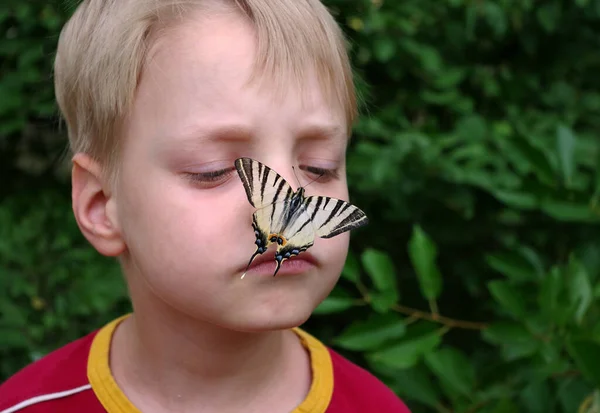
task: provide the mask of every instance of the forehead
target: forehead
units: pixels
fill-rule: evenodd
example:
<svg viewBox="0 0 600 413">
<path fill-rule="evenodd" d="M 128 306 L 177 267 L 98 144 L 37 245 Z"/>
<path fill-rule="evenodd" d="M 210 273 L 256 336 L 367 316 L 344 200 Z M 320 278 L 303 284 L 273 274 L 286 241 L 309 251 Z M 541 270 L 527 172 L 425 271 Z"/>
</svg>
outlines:
<svg viewBox="0 0 600 413">
<path fill-rule="evenodd" d="M 242 113 L 248 117 L 259 116 L 266 120 L 270 117 L 290 117 L 289 122 L 304 120 L 327 124 L 342 128 L 346 121 L 343 107 L 329 104 L 319 85 L 317 74 L 312 70 L 307 70 L 307 75 L 296 81 L 291 74 L 285 83 L 277 83 L 267 76 L 251 77 L 254 73 L 257 49 L 256 33 L 250 22 L 244 16 L 233 12 L 202 14 L 198 13 L 188 18 L 184 22 L 171 27 L 155 39 L 148 61 L 141 78 L 136 99 L 136 107 L 145 109 L 154 119 L 168 119 L 179 128 L 188 128 L 190 119 L 201 122 L 203 117 L 214 120 L 216 113 L 224 122 L 228 116 L 237 117 Z"/>
</svg>

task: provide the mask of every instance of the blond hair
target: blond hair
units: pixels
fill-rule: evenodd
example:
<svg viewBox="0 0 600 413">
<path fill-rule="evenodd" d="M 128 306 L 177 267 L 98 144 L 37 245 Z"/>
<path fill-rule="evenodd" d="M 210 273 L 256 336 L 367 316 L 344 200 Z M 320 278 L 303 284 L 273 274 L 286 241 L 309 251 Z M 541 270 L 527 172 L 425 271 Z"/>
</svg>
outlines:
<svg viewBox="0 0 600 413">
<path fill-rule="evenodd" d="M 216 3 L 229 4 L 241 11 L 252 23 L 256 31 L 258 49 L 256 54 L 255 73 L 265 75 L 283 85 L 290 80 L 300 84 L 308 70 L 315 70 L 329 104 L 337 105 L 345 111 L 349 133 L 356 116 L 357 106 L 351 68 L 342 31 L 324 5 L 318 0 L 231 0 L 227 1 L 201 0 L 84 0 L 64 27 L 60 36 L 55 62 L 55 86 L 57 102 L 66 122 L 71 150 L 75 153 L 86 153 L 100 162 L 105 170 L 112 171 L 116 169 L 120 146 L 119 131 L 132 105 L 138 82 L 151 48 L 154 35 L 176 18 L 187 15 L 190 7 L 210 6 Z"/>
</svg>

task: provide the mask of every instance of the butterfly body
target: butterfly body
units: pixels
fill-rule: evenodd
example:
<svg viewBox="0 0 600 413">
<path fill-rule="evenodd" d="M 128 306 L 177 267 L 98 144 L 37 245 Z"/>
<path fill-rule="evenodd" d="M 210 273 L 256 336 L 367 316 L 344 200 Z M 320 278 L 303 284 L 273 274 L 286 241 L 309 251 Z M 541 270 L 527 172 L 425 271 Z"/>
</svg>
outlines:
<svg viewBox="0 0 600 413">
<path fill-rule="evenodd" d="M 296 191 L 277 173 L 266 165 L 249 158 L 240 158 L 235 161 L 235 166 L 244 186 L 248 200 L 257 209 L 252 216 L 252 225 L 256 239 L 255 244 L 257 248 L 249 260 L 248 268 L 256 256 L 265 253 L 272 243 L 278 245 L 275 255 L 276 267 L 274 275 L 276 275 L 284 261 L 305 251 L 313 245 L 315 237 L 330 238 L 344 232 L 366 224 L 368 220 L 364 212 L 347 202 L 338 199 L 320 196 L 305 196 L 305 189 L 301 187 Z"/>
</svg>

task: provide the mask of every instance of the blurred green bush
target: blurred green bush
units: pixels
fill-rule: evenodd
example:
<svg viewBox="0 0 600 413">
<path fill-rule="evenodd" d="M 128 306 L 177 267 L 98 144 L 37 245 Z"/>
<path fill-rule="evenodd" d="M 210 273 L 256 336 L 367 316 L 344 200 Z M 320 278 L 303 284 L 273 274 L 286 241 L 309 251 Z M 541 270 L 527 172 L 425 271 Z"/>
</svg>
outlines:
<svg viewBox="0 0 600 413">
<path fill-rule="evenodd" d="M 405 399 L 414 412 L 600 412 L 600 102 L 600 0 L 402 0 L 326 0 L 346 31 L 362 95 L 367 103 L 349 149 L 348 171 L 353 201 L 364 208 L 373 223 L 353 236 L 351 252 L 341 280 L 305 327 L 340 352 L 373 371 Z M 0 380 L 49 351 L 96 328 L 130 308 L 117 265 L 94 252 L 79 233 L 71 214 L 65 136 L 53 99 L 52 60 L 59 30 L 74 6 L 6 0 L 0 7 L 0 289 Z"/>
</svg>

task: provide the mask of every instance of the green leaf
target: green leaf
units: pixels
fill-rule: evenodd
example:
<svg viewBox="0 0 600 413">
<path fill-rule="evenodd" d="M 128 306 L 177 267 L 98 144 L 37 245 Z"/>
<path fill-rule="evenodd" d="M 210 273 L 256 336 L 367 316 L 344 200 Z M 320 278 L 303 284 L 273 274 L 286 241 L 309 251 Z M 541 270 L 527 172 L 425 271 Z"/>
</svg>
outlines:
<svg viewBox="0 0 600 413">
<path fill-rule="evenodd" d="M 591 340 L 570 338 L 567 342 L 567 348 L 569 353 L 584 376 L 590 380 L 595 386 L 600 387 L 600 343 Z"/>
<path fill-rule="evenodd" d="M 450 106 L 456 104 L 460 100 L 461 96 L 456 89 L 449 89 L 449 90 L 441 92 L 434 91 L 430 90 L 423 90 L 420 95 L 421 99 L 428 103 L 436 105 L 445 106 Z"/>
<path fill-rule="evenodd" d="M 443 60 L 438 49 L 427 43 L 415 41 L 415 38 L 406 37 L 402 37 L 399 43 L 400 47 L 409 54 L 419 59 L 420 66 L 419 69 L 431 74 L 436 74 L 440 72 L 443 66 Z"/>
<path fill-rule="evenodd" d="M 373 282 L 376 289 L 380 291 L 393 291 L 397 295 L 397 281 L 394 266 L 392 261 L 388 255 L 380 251 L 369 248 L 364 251 L 361 257 L 363 266 Z"/>
<path fill-rule="evenodd" d="M 429 353 L 425 355 L 425 361 L 427 365 L 438 378 L 445 383 L 446 388 L 451 389 L 453 393 L 463 394 L 463 396 L 472 397 L 475 384 L 475 372 L 471 363 L 462 353 L 455 349 L 451 348 L 444 348 L 437 351 Z"/>
<path fill-rule="evenodd" d="M 560 4 L 557 2 L 551 2 L 541 5 L 536 11 L 538 20 L 543 28 L 549 33 L 554 32 L 559 24 L 561 13 Z"/>
<path fill-rule="evenodd" d="M 386 315 L 375 314 L 367 320 L 355 322 L 338 336 L 333 342 L 341 348 L 356 351 L 375 350 L 379 348 L 384 344 L 401 337 L 405 334 L 406 328 L 401 318 L 395 314 L 384 314 Z"/>
<path fill-rule="evenodd" d="M 563 287 L 563 282 L 560 271 L 559 269 L 555 267 L 546 275 L 542 282 L 540 290 L 538 302 L 543 313 L 556 322 L 561 326 L 566 320 L 566 318 L 560 317 L 564 312 L 560 305 L 559 297 Z"/>
<path fill-rule="evenodd" d="M 502 202 L 508 206 L 519 209 L 526 210 L 530 210 L 534 209 L 538 207 L 538 201 L 536 196 L 530 193 L 510 191 L 504 190 L 496 190 L 492 192 L 492 195 Z"/>
<path fill-rule="evenodd" d="M 497 322 L 482 331 L 482 337 L 489 342 L 497 344 L 509 344 L 523 342 L 530 342 L 533 338 L 530 332 L 522 324 L 514 322 Z"/>
<path fill-rule="evenodd" d="M 335 313 L 342 312 L 346 310 L 355 306 L 357 301 L 356 299 L 345 297 L 328 297 L 318 305 L 313 312 L 313 314 L 319 315 Z"/>
<path fill-rule="evenodd" d="M 415 365 L 423 355 L 432 351 L 441 343 L 441 337 L 436 331 L 422 336 L 401 342 L 401 343 L 367 355 L 367 358 L 375 362 L 385 363 L 391 367 L 402 369 L 406 369 Z"/>
<path fill-rule="evenodd" d="M 545 381 L 537 381 L 526 384 L 522 391 L 520 397 L 527 412 L 536 413 L 546 413 L 552 411 L 553 396 L 547 382 Z"/>
<path fill-rule="evenodd" d="M 432 381 L 424 368 L 417 367 L 407 370 L 400 370 L 395 373 L 395 384 L 394 388 L 398 394 L 402 397 L 413 399 L 432 407 L 437 406 L 440 398 Z"/>
<path fill-rule="evenodd" d="M 387 63 L 394 55 L 396 51 L 396 45 L 394 41 L 389 37 L 381 37 L 375 41 L 373 51 L 376 58 L 382 63 Z"/>
<path fill-rule="evenodd" d="M 456 87 L 458 84 L 464 80 L 468 72 L 463 68 L 453 67 L 455 68 L 448 68 L 444 71 L 439 73 L 433 80 L 436 87 L 441 89 L 452 88 Z"/>
<path fill-rule="evenodd" d="M 520 318 L 526 316 L 525 301 L 521 292 L 516 289 L 506 281 L 496 280 L 488 283 L 488 289 L 494 298 L 502 307 L 516 318 Z"/>
<path fill-rule="evenodd" d="M 375 291 L 370 293 L 370 306 L 377 312 L 383 314 L 388 313 L 393 306 L 398 303 L 398 296 L 394 289 L 389 289 L 385 291 Z"/>
<path fill-rule="evenodd" d="M 504 36 L 508 27 L 506 14 L 503 8 L 495 2 L 489 1 L 483 2 L 483 9 L 487 22 L 493 30 L 496 37 L 500 38 Z"/>
<path fill-rule="evenodd" d="M 434 300 L 438 298 L 442 290 L 442 278 L 436 264 L 437 250 L 435 245 L 426 233 L 422 230 L 420 226 L 414 225 L 413 231 L 408 250 L 411 261 L 418 277 L 420 288 L 423 295 L 429 300 Z"/>
<path fill-rule="evenodd" d="M 490 343 L 502 346 L 503 355 L 505 360 L 509 361 L 531 356 L 537 352 L 540 346 L 539 342 L 522 324 L 511 322 L 497 322 L 482 331 L 482 338 L 486 341 Z"/>
<path fill-rule="evenodd" d="M 512 281 L 517 282 L 526 282 L 538 280 L 540 275 L 537 268 L 525 257 L 517 252 L 506 252 L 490 255 L 489 254 L 486 258 L 488 265 L 508 278 Z"/>
<path fill-rule="evenodd" d="M 588 204 L 579 203 L 575 203 L 567 201 L 550 199 L 545 199 L 541 202 L 540 206 L 543 212 L 552 217 L 560 221 L 573 222 L 581 222 L 585 223 L 590 222 L 600 222 L 600 217 L 594 214 L 592 210 Z"/>
<path fill-rule="evenodd" d="M 544 361 L 545 365 L 540 366 L 538 370 L 542 377 L 545 378 L 556 373 L 560 373 L 570 368 L 570 364 L 564 358 L 563 351 L 564 345 L 562 341 L 563 340 L 555 339 L 554 340 L 549 337 L 544 337 L 544 341 L 539 342 L 541 345 L 538 353 L 542 360 Z"/>
<path fill-rule="evenodd" d="M 468 41 L 473 41 L 475 37 L 475 28 L 477 24 L 478 16 L 479 16 L 481 7 L 476 4 L 468 3 L 466 6 L 465 27 L 466 37 Z"/>
<path fill-rule="evenodd" d="M 583 265 L 578 261 L 572 258 L 569 264 L 567 274 L 567 285 L 569 289 L 569 293 L 571 304 L 575 309 L 575 320 L 578 325 L 582 323 L 586 313 L 593 301 L 593 288 L 587 271 Z"/>
<path fill-rule="evenodd" d="M 526 160 L 533 171 L 541 182 L 550 186 L 554 186 L 556 182 L 556 175 L 552 165 L 542 150 L 533 145 L 525 138 L 521 137 L 521 138 L 510 140 L 510 146 L 516 151 Z"/>
<path fill-rule="evenodd" d="M 566 186 L 570 187 L 572 182 L 575 171 L 575 160 L 574 153 L 575 155 L 576 138 L 571 129 L 564 125 L 560 125 L 557 129 L 557 149 L 560 166 Z"/>
<path fill-rule="evenodd" d="M 487 132 L 487 125 L 484 118 L 481 116 L 476 114 L 472 114 L 463 117 L 457 122 L 455 130 L 457 135 L 462 139 L 469 141 L 477 141 L 485 139 Z"/>
<path fill-rule="evenodd" d="M 576 412 L 583 399 L 592 392 L 593 388 L 591 384 L 581 376 L 577 377 L 571 377 L 558 379 L 559 384 L 558 388 L 557 397 L 564 412 Z"/>
</svg>

